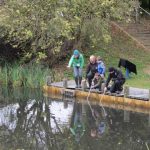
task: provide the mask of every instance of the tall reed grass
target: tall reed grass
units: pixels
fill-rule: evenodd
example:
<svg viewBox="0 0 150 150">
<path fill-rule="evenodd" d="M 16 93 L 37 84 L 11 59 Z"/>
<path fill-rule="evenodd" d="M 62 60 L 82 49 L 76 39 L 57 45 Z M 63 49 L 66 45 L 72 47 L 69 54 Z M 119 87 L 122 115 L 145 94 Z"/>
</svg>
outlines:
<svg viewBox="0 0 150 150">
<path fill-rule="evenodd" d="M 22 66 L 16 63 L 12 65 L 5 64 L 0 70 L 0 83 L 3 84 L 8 85 L 12 85 L 14 87 L 23 86 L 25 87 L 38 88 L 43 86 L 45 82 L 46 76 L 54 76 L 53 73 L 52 69 L 47 68 L 49 67 L 45 67 L 42 65 L 38 64 L 34 64 L 26 65 Z"/>
</svg>

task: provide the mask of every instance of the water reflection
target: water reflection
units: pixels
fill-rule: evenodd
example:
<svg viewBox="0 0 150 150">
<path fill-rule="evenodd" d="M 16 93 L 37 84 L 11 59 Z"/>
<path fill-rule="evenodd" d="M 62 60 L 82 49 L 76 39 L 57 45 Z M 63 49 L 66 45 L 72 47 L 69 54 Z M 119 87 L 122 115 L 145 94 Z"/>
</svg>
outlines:
<svg viewBox="0 0 150 150">
<path fill-rule="evenodd" d="M 73 114 L 71 127 L 70 130 L 72 134 L 75 138 L 75 139 L 76 142 L 80 142 L 81 139 L 84 134 L 85 130 L 84 120 L 83 119 L 84 115 L 82 113 L 82 105 L 76 102 L 75 102 L 74 106 L 74 110 Z"/>
<path fill-rule="evenodd" d="M 109 108 L 110 107 L 104 108 L 107 114 L 106 116 L 101 106 L 90 103 L 92 110 L 86 102 L 87 101 L 81 102 L 77 101 L 68 99 L 55 99 L 44 97 L 40 90 L 26 89 L 8 89 L 3 86 L 0 90 L 1 93 L 0 98 L 0 149 L 8 150 L 23 149 L 50 150 L 48 149 L 65 150 L 75 149 L 96 150 L 102 149 L 105 150 L 145 150 L 149 148 L 150 146 L 149 138 L 150 140 L 149 126 L 150 118 L 148 114 L 136 113 L 127 111 L 117 110 Z"/>
</svg>

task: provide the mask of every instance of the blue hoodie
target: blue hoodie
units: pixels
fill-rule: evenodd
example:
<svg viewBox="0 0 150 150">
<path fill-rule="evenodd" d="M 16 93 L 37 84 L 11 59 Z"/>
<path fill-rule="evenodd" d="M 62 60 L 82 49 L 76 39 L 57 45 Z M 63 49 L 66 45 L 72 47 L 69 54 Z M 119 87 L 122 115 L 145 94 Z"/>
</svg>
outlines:
<svg viewBox="0 0 150 150">
<path fill-rule="evenodd" d="M 99 61 L 98 64 L 98 72 L 101 76 L 103 74 L 104 76 L 106 68 L 105 67 L 104 63 L 101 61 Z"/>
</svg>

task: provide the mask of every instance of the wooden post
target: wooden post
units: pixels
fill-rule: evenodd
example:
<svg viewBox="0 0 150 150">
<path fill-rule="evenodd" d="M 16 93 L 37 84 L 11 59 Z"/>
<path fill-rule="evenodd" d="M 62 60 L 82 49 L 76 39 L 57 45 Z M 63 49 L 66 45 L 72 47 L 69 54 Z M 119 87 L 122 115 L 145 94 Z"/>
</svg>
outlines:
<svg viewBox="0 0 150 150">
<path fill-rule="evenodd" d="M 130 112 L 128 111 L 124 111 L 124 122 L 129 122 L 130 120 Z"/>
<path fill-rule="evenodd" d="M 139 0 L 136 0 L 135 3 L 135 22 L 138 23 L 140 22 L 140 17 L 139 19 L 140 15 L 139 12 L 140 4 Z"/>
<path fill-rule="evenodd" d="M 63 87 L 66 88 L 68 87 L 67 79 L 65 77 L 63 80 Z"/>
<path fill-rule="evenodd" d="M 126 99 L 129 95 L 129 88 L 130 87 L 126 86 L 124 88 L 124 96 Z"/>
<path fill-rule="evenodd" d="M 46 85 L 49 86 L 51 85 L 52 81 L 52 80 L 51 76 L 47 76 L 46 79 Z"/>
<path fill-rule="evenodd" d="M 85 91 L 87 87 L 86 80 L 83 80 L 82 83 L 82 90 Z"/>
<path fill-rule="evenodd" d="M 149 102 L 150 100 L 150 88 L 149 90 Z"/>
</svg>

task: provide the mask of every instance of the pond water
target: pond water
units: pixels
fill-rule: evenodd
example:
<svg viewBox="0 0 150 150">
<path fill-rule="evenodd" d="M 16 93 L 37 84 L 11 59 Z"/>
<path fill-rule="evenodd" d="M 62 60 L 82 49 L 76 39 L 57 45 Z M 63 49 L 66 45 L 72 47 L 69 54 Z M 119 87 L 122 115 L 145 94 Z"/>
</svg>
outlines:
<svg viewBox="0 0 150 150">
<path fill-rule="evenodd" d="M 59 99 L 50 98 L 43 96 L 42 90 L 38 89 L 37 90 L 29 89 L 15 89 L 11 88 L 1 87 L 0 90 L 0 150 L 69 150 L 150 150 L 150 115 L 148 114 L 131 112 L 122 110 L 117 110 L 107 107 L 103 109 L 100 105 L 92 103 L 88 104 L 86 101 L 80 102 L 76 100 L 63 98 Z"/>
</svg>

